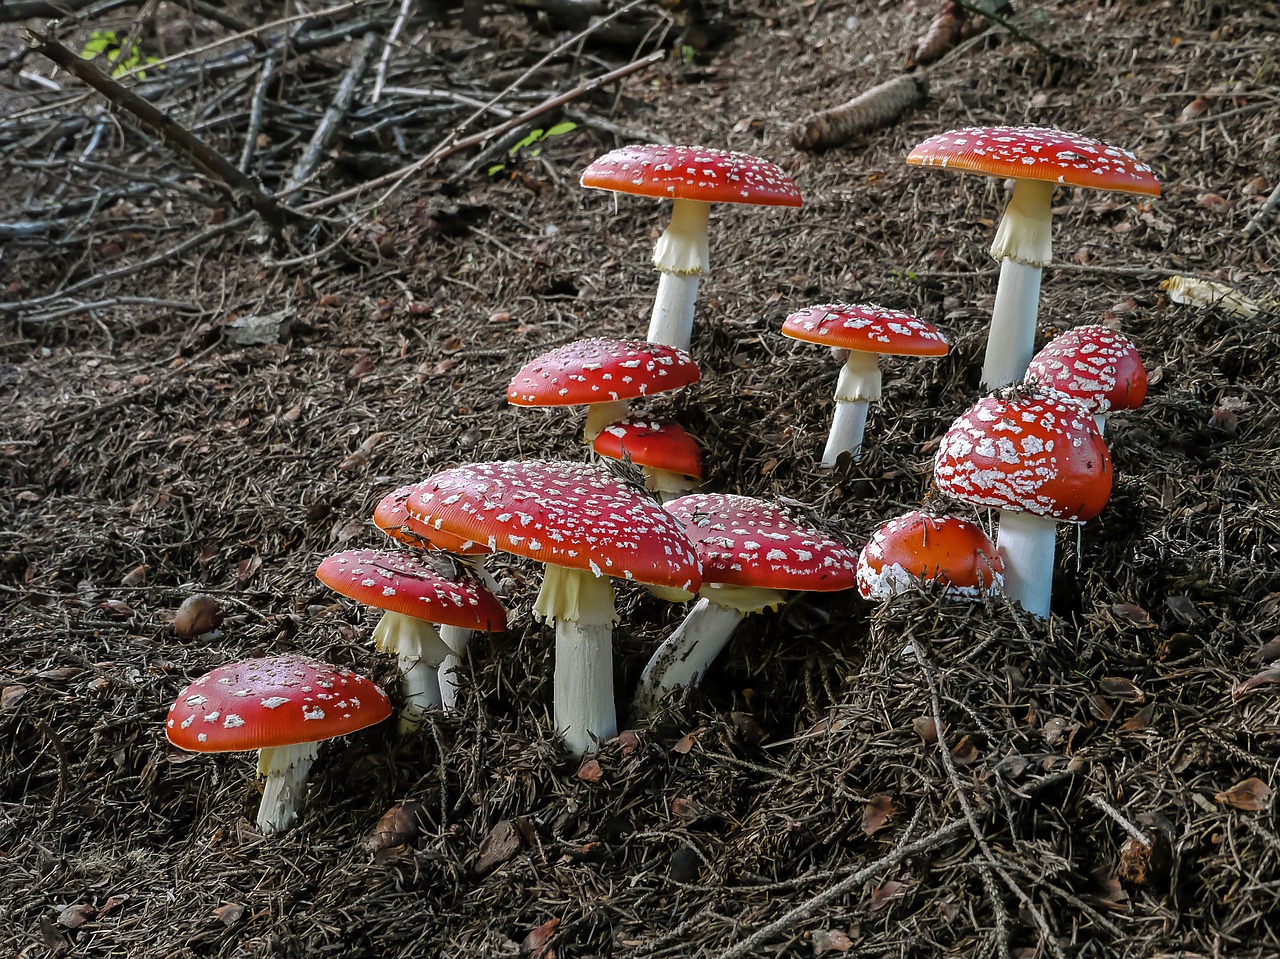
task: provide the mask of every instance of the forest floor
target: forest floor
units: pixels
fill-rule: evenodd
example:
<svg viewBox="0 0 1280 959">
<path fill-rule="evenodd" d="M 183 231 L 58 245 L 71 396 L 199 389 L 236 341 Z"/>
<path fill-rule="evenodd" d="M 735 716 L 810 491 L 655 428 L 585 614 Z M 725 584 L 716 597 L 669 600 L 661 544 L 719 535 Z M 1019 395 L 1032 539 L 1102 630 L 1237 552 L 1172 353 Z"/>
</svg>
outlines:
<svg viewBox="0 0 1280 959">
<path fill-rule="evenodd" d="M 688 40 L 480 152 L 439 146 L 500 124 L 467 100 L 519 113 L 648 53 L 578 41 L 492 3 L 474 34 L 448 15 L 414 14 L 399 32 L 375 103 L 382 42 L 400 7 L 335 6 L 338 38 L 297 47 L 260 83 L 271 48 L 229 43 L 184 57 L 235 32 L 164 1 L 150 20 L 122 7 L 61 30 L 69 49 L 111 32 L 138 72 L 125 81 L 279 191 L 354 60 L 371 57 L 338 130 L 300 189 L 319 217 L 271 240 L 186 162 L 34 52 L 11 64 L 0 86 L 0 476 L 0 956 L 166 957 L 475 956 L 591 957 L 878 956 L 1276 956 L 1279 952 L 1280 629 L 1280 217 L 1255 217 L 1280 180 L 1280 9 L 1275 2 L 1015 0 L 1013 19 L 929 67 L 929 99 L 892 126 L 820 154 L 792 146 L 793 124 L 897 74 L 938 2 L 724 1 L 714 45 Z M 512 556 L 492 564 L 512 613 L 510 631 L 478 638 L 464 673 L 461 709 L 399 739 L 388 723 L 322 747 L 301 824 L 279 838 L 258 835 L 252 758 L 180 753 L 165 742 L 164 714 L 187 682 L 229 659 L 299 650 L 395 685 L 395 663 L 368 642 L 376 614 L 327 592 L 312 575 L 326 553 L 384 541 L 369 519 L 383 493 L 461 462 L 534 457 L 582 459 L 578 415 L 509 408 L 504 387 L 526 359 L 581 336 L 643 336 L 656 280 L 648 259 L 666 210 L 578 187 L 583 166 L 612 147 L 656 137 L 759 154 L 788 170 L 805 197 L 802 209 L 717 208 L 692 348 L 702 381 L 645 408 L 678 419 L 704 443 L 708 488 L 780 500 L 853 545 L 930 494 L 932 455 L 949 423 L 974 402 L 997 270 L 986 252 L 1004 197 L 1001 183 L 904 165 L 913 144 L 954 126 L 1055 125 L 1137 152 L 1164 184 L 1162 198 L 1063 190 L 1055 200 L 1055 264 L 1044 273 L 1039 341 L 1078 323 L 1106 322 L 1139 342 L 1152 383 L 1144 406 L 1108 424 L 1115 490 L 1098 520 L 1059 532 L 1053 616 L 1042 622 L 999 600 L 960 606 L 913 594 L 877 609 L 851 593 L 802 598 L 745 622 L 700 689 L 633 724 L 624 704 L 647 655 L 684 611 L 623 586 L 615 646 L 624 735 L 585 767 L 565 758 L 550 727 L 551 635 L 529 615 L 538 571 Z M 947 333 L 953 351 L 939 360 L 890 359 L 861 460 L 818 469 L 837 369 L 829 353 L 778 335 L 788 312 L 825 301 L 872 301 L 915 312 Z M 219 637 L 195 642 L 173 635 L 173 611 L 195 591 L 215 595 L 227 613 Z M 1244 302 L 1177 303 L 1160 283 L 1172 275 L 1229 285 Z M 326 205 L 326 197 L 425 157 L 400 186 Z M 0 31 L 0 60 L 20 55 L 21 24 Z M 652 5 L 635 22 L 678 33 Z"/>
</svg>

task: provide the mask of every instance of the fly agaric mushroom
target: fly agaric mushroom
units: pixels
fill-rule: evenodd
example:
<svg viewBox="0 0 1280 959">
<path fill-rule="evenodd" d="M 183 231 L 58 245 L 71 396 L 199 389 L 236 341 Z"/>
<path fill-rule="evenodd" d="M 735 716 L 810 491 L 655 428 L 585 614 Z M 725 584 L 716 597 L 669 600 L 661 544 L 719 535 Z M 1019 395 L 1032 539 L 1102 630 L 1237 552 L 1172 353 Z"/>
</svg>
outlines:
<svg viewBox="0 0 1280 959">
<path fill-rule="evenodd" d="M 218 667 L 190 684 L 176 699 L 166 719 L 166 736 L 175 747 L 192 752 L 259 751 L 258 773 L 266 778 L 256 823 L 264 835 L 285 832 L 297 818 L 309 769 L 318 752 L 318 742 L 357 731 L 386 719 L 392 710 L 386 694 L 376 683 L 358 674 L 298 655 L 280 656 L 240 661 Z"/>
<path fill-rule="evenodd" d="M 453 651 L 441 638 L 434 623 L 443 623 L 473 630 L 500 631 L 506 626 L 506 611 L 494 595 L 477 579 L 467 576 L 446 576 L 429 564 L 423 554 L 365 549 L 339 552 L 323 559 L 316 572 L 317 579 L 337 592 L 366 605 L 385 610 L 372 636 L 378 649 L 396 654 L 402 675 L 403 706 L 400 712 L 400 728 L 403 733 L 415 727 L 427 709 L 443 706 L 438 675 L 441 664 Z"/>
<path fill-rule="evenodd" d="M 861 448 L 869 403 L 881 397 L 880 355 L 942 356 L 948 352 L 948 343 L 936 328 L 910 314 L 873 305 L 824 304 L 803 309 L 790 315 L 783 324 L 782 333 L 791 338 L 849 351 L 836 386 L 833 418 L 821 464 L 825 469 L 834 467 L 840 454 L 849 450 L 857 458 Z"/>
<path fill-rule="evenodd" d="M 1033 353 L 1042 269 L 1051 261 L 1051 199 L 1055 186 L 1071 186 L 1160 196 L 1160 186 L 1150 168 L 1132 153 L 1080 135 L 1045 128 L 979 127 L 955 130 L 929 138 L 912 149 L 905 162 L 1015 180 L 1014 191 L 998 227 L 990 252 L 1001 264 L 982 377 L 983 387 L 993 389 L 1021 381 Z"/>
<path fill-rule="evenodd" d="M 446 552 L 458 559 L 494 594 L 498 594 L 498 584 L 485 566 L 483 556 L 493 552 L 485 545 L 465 540 L 420 524 L 409 515 L 406 506 L 407 497 L 421 484 L 412 484 L 395 489 L 382 498 L 375 509 L 373 519 L 376 526 L 393 539 L 413 549 Z M 452 650 L 441 662 L 438 669 L 440 704 L 445 711 L 452 711 L 456 706 L 459 687 L 457 674 L 476 630 L 470 628 L 442 623 L 438 627 L 439 637 Z"/>
<path fill-rule="evenodd" d="M 776 165 L 750 155 L 700 147 L 653 145 L 617 148 L 592 162 L 581 175 L 581 186 L 673 201 L 671 222 L 655 245 L 653 263 L 661 273 L 647 340 L 689 350 L 698 286 L 701 275 L 710 269 L 708 247 L 708 222 L 711 203 L 730 203 L 799 207 L 803 199 L 789 176 Z"/>
<path fill-rule="evenodd" d="M 778 506 L 747 496 L 711 493 L 686 495 L 667 504 L 666 508 L 683 523 L 703 568 L 703 584 L 697 601 L 676 630 L 660 645 L 643 669 L 635 700 L 635 712 L 645 716 L 672 688 L 698 684 L 746 615 L 781 606 L 790 591 L 842 591 L 855 586 L 856 555 L 850 548 L 792 517 Z"/>
<path fill-rule="evenodd" d="M 636 418 L 627 418 L 608 425 L 593 442 L 594 451 L 605 458 L 628 461 L 641 468 L 647 487 L 661 503 L 665 497 L 692 492 L 704 477 L 700 446 L 679 424 L 668 421 L 648 421 Z"/>
<path fill-rule="evenodd" d="M 885 601 L 900 593 L 923 586 L 938 586 L 946 599 L 978 601 L 983 595 L 1002 593 L 1004 564 L 994 544 L 978 525 L 958 517 L 921 511 L 912 511 L 888 521 L 877 529 L 859 555 L 857 569 L 857 583 L 860 594 L 868 600 Z"/>
<path fill-rule="evenodd" d="M 1081 523 L 1098 516 L 1109 498 L 1112 482 L 1111 461 L 1107 447 L 1091 416 L 1081 404 L 1049 391 L 1012 388 L 984 398 L 955 420 L 944 436 L 935 457 L 934 482 L 943 493 L 965 502 L 999 508 L 997 547 L 1004 561 L 1005 595 L 1041 619 L 1049 616 L 1057 521 Z"/>
<path fill-rule="evenodd" d="M 645 341 L 593 338 L 572 342 L 533 359 L 515 374 L 508 388 L 508 402 L 514 405 L 532 407 L 588 405 L 588 413 L 584 432 L 585 442 L 592 443 L 606 425 L 626 416 L 630 400 L 680 388 L 698 381 L 700 374 L 698 364 L 682 349 Z"/>
<path fill-rule="evenodd" d="M 1026 381 L 1062 393 L 1078 401 L 1093 414 L 1100 433 L 1104 433 L 1109 413 L 1137 409 L 1145 397 L 1148 383 L 1141 357 L 1134 342 L 1124 334 L 1100 325 L 1086 325 L 1070 329 L 1050 340 L 1031 361 L 1026 374 Z"/>
<path fill-rule="evenodd" d="M 410 512 L 422 523 L 546 564 L 542 586 L 533 607 L 535 615 L 555 623 L 554 720 L 572 754 L 582 756 L 616 733 L 611 638 L 616 617 L 611 576 L 692 592 L 701 584 L 697 557 L 679 522 L 641 491 L 598 468 L 576 463 L 529 461 L 468 465 L 439 473 L 408 499 Z"/>
</svg>

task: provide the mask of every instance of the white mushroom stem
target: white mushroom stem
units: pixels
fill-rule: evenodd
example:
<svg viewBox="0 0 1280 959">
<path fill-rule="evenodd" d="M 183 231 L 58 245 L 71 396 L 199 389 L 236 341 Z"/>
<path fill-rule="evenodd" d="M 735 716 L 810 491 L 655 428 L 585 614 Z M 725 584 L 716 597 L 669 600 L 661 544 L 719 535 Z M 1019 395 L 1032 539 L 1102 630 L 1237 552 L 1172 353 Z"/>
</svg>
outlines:
<svg viewBox="0 0 1280 959">
<path fill-rule="evenodd" d="M 708 224 L 711 204 L 701 201 L 677 199 L 673 201 L 672 220 L 655 245 L 653 263 L 661 273 L 647 337 L 648 341 L 689 350 L 696 300 L 701 274 L 709 270 Z"/>
<path fill-rule="evenodd" d="M 784 594 L 776 590 L 711 584 L 704 587 L 698 600 L 678 627 L 655 651 L 642 672 L 633 707 L 637 718 L 648 715 L 667 693 L 678 687 L 698 685 L 707 670 L 727 644 L 736 628 L 746 615 L 777 607 L 785 600 Z"/>
<path fill-rule="evenodd" d="M 587 408 L 587 416 L 584 431 L 584 441 L 590 445 L 607 426 L 627 417 L 629 409 L 629 402 L 625 400 L 616 400 L 589 404 Z"/>
<path fill-rule="evenodd" d="M 613 689 L 612 654 L 612 628 L 616 618 L 613 587 L 608 577 L 595 575 L 591 572 L 547 564 L 542 585 L 533 607 L 534 615 L 556 625 L 556 642 L 553 686 L 554 722 L 563 737 L 566 747 L 574 756 L 581 757 L 598 749 L 598 744 L 615 736 L 617 728 Z"/>
<path fill-rule="evenodd" d="M 1105 429 L 1109 414 L 1108 412 L 1094 413 L 1094 421 L 1098 428 L 1100 434 L 1105 435 Z"/>
<path fill-rule="evenodd" d="M 671 471 L 642 465 L 641 469 L 646 488 L 655 494 L 655 498 L 662 503 L 694 491 L 698 485 L 698 481 L 692 477 Z"/>
<path fill-rule="evenodd" d="M 310 742 L 292 745 L 259 749 L 258 773 L 265 778 L 256 825 L 264 835 L 274 835 L 287 831 L 296 820 L 304 799 L 306 781 L 311 765 L 318 753 L 318 742 Z"/>
<path fill-rule="evenodd" d="M 981 382 L 986 389 L 994 389 L 1021 381 L 1033 355 L 1042 269 L 1051 261 L 1051 202 L 1054 182 L 1017 178 L 1011 199 L 1003 214 L 990 250 L 992 257 L 1002 262 L 996 294 Z"/>
<path fill-rule="evenodd" d="M 457 673 L 461 666 L 475 631 L 461 627 L 442 625 L 439 628 L 441 638 L 452 651 L 449 655 L 445 656 L 438 669 L 438 681 L 442 708 L 449 713 L 456 709 L 459 681 Z"/>
<path fill-rule="evenodd" d="M 835 404 L 832 422 L 821 463 L 824 468 L 834 467 L 840 454 L 850 450 L 857 458 L 862 444 L 870 401 L 880 399 L 882 378 L 878 354 L 851 350 L 841 370 L 835 392 Z"/>
<path fill-rule="evenodd" d="M 1028 513 L 1000 510 L 996 545 L 1004 560 L 1004 593 L 1011 600 L 1020 604 L 1029 612 L 1041 618 L 1049 618 L 1056 540 L 1056 519 Z"/>
<path fill-rule="evenodd" d="M 426 710 L 441 707 L 442 701 L 439 679 L 439 666 L 452 651 L 442 640 L 436 627 L 430 622 L 389 610 L 383 616 L 372 634 L 377 649 L 396 654 L 402 675 L 401 688 L 405 703 L 400 712 L 399 729 L 401 733 L 409 732 L 420 722 Z"/>
</svg>

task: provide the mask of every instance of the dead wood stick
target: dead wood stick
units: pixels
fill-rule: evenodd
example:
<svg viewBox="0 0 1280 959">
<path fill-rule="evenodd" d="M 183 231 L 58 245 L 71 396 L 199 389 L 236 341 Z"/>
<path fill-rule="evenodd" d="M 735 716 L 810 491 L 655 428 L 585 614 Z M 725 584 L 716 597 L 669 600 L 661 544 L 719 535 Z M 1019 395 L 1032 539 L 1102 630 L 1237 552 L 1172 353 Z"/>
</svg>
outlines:
<svg viewBox="0 0 1280 959">
<path fill-rule="evenodd" d="M 287 220 L 300 218 L 280 205 L 255 182 L 219 153 L 151 103 L 121 85 L 88 61 L 81 58 L 50 36 L 29 30 L 27 40 L 29 47 L 96 90 L 115 106 L 133 116 L 143 130 L 183 157 L 222 188 L 238 209 L 250 208 L 265 220 L 274 232 L 278 232 Z"/>
<path fill-rule="evenodd" d="M 248 175 L 252 165 L 263 120 L 266 99 L 270 83 L 274 76 L 277 54 L 272 54 L 267 57 L 263 64 L 262 69 L 251 100 L 249 121 L 239 165 L 240 172 Z"/>
<path fill-rule="evenodd" d="M 810 151 L 826 150 L 844 145 L 860 133 L 869 133 L 893 124 L 925 99 L 928 88 L 926 76 L 921 72 L 897 76 L 872 87 L 847 102 L 814 114 L 799 123 L 791 132 L 792 143 L 799 149 Z"/>
<path fill-rule="evenodd" d="M 370 104 L 376 105 L 379 101 L 384 90 L 390 58 L 393 51 L 414 4 L 414 0 L 402 0 L 398 14 L 387 37 L 379 58 L 372 92 L 370 96 Z"/>
<path fill-rule="evenodd" d="M 484 143 L 611 82 L 625 77 L 665 57 L 665 52 L 658 51 L 615 70 L 592 79 L 565 93 L 550 97 L 526 111 L 494 127 L 471 136 L 440 145 L 418 161 L 374 179 L 296 208 L 300 212 L 309 214 L 349 200 L 358 198 L 370 191 L 388 187 L 394 190 L 409 177 L 426 169 L 438 161 L 463 150 Z"/>
<path fill-rule="evenodd" d="M 1280 206 L 1280 184 L 1277 184 L 1266 200 L 1246 225 L 1243 230 L 1243 234 L 1246 238 L 1250 237 L 1261 229 L 1266 221 Z"/>
<path fill-rule="evenodd" d="M 375 46 L 381 42 L 381 36 L 373 31 L 365 35 L 358 51 L 331 102 L 317 126 L 311 139 L 289 178 L 280 192 L 284 195 L 294 194 L 315 172 L 350 108 L 358 88 L 367 70 Z"/>
</svg>

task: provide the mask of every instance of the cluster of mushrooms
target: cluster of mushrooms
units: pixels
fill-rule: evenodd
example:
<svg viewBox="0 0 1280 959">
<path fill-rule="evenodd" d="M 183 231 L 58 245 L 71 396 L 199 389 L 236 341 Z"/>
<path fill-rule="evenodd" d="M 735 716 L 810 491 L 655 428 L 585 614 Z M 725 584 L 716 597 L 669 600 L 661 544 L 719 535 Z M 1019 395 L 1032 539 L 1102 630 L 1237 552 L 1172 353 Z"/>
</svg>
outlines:
<svg viewBox="0 0 1280 959">
<path fill-rule="evenodd" d="M 744 616 L 776 608 L 795 592 L 857 589 L 867 599 L 883 601 L 902 591 L 932 585 L 952 600 L 974 600 L 999 593 L 1041 618 L 1050 613 L 1056 522 L 1084 523 L 1103 510 L 1113 477 L 1103 431 L 1108 413 L 1137 407 L 1146 393 L 1146 372 L 1131 340 L 1103 326 L 1084 326 L 1062 333 L 1032 358 L 1041 270 L 1050 260 L 1051 197 L 1057 184 L 1159 195 L 1152 170 L 1127 151 L 1054 129 L 1001 127 L 957 130 L 925 140 L 906 161 L 1015 180 L 992 250 L 1001 267 L 982 381 L 990 392 L 954 421 L 936 451 L 933 487 L 949 499 L 999 510 L 997 541 L 968 519 L 922 509 L 888 520 L 860 552 L 771 503 L 747 496 L 696 491 L 703 477 L 699 445 L 678 425 L 631 412 L 634 402 L 696 382 L 701 372 L 689 351 L 699 279 L 709 269 L 707 228 L 713 203 L 800 206 L 800 193 L 781 168 L 753 157 L 700 147 L 651 146 L 616 149 L 590 164 L 581 177 L 587 187 L 673 200 L 672 217 L 653 254 L 661 278 L 645 340 L 585 339 L 530 360 L 511 380 L 507 399 L 519 406 L 587 406 L 584 438 L 597 456 L 628 461 L 643 471 L 646 490 L 593 463 L 522 460 L 460 465 L 386 494 L 372 518 L 394 547 L 346 550 L 323 559 L 316 576 L 337 593 L 384 611 L 372 639 L 400 662 L 399 723 L 408 732 L 432 709 L 455 709 L 462 660 L 473 632 L 504 630 L 508 621 L 485 557 L 498 550 L 546 565 L 533 614 L 556 628 L 553 719 L 569 753 L 583 757 L 617 734 L 611 643 L 615 612 L 613 579 L 634 580 L 665 600 L 694 603 L 684 620 L 650 657 L 631 702 L 632 717 L 644 717 L 674 688 L 697 684 Z M 166 721 L 169 739 L 184 750 L 258 750 L 265 786 L 257 824 L 264 833 L 281 832 L 296 820 L 317 742 L 385 720 L 393 711 L 388 695 L 368 678 L 291 654 L 232 663 L 199 678 L 180 694 Z M 941 331 L 908 313 L 873 305 L 825 304 L 800 309 L 785 320 L 782 334 L 845 351 L 822 467 L 862 451 L 868 406 L 880 396 L 880 355 L 942 356 L 949 350 Z"/>
</svg>

